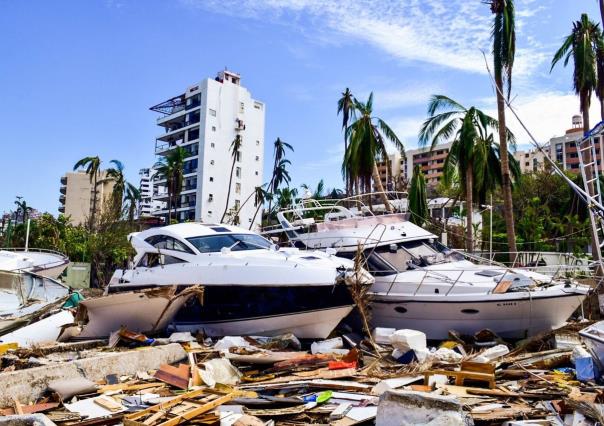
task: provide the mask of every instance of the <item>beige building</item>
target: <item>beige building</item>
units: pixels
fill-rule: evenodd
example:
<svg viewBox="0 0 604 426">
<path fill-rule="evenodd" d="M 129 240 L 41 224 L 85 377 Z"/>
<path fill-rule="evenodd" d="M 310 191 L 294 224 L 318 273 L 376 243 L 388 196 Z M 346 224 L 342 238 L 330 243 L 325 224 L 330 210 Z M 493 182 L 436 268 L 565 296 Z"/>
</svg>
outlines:
<svg viewBox="0 0 604 426">
<path fill-rule="evenodd" d="M 400 190 L 405 190 L 400 188 L 405 184 L 409 184 L 412 178 L 414 168 L 416 165 L 420 166 L 425 176 L 427 184 L 431 186 L 436 186 L 443 174 L 444 163 L 452 143 L 438 144 L 432 152 L 429 147 L 407 150 L 404 157 L 399 153 L 389 155 L 389 162 L 388 166 L 384 161 L 378 162 L 378 169 L 384 188 L 387 189 L 389 182 L 392 189 L 396 186 Z"/>
<path fill-rule="evenodd" d="M 92 211 L 94 194 L 93 189 L 93 185 L 90 181 L 90 177 L 84 172 L 67 172 L 61 179 L 60 195 L 59 199 L 60 203 L 59 212 L 70 218 L 70 222 L 74 225 L 85 225 Z M 109 202 L 114 185 L 113 180 L 106 180 L 106 172 L 104 171 L 99 174 L 97 189 L 97 212 L 102 212 Z"/>
<path fill-rule="evenodd" d="M 522 174 L 534 172 L 539 170 L 543 170 L 545 163 L 545 157 L 544 153 L 536 149 L 530 149 L 532 150 L 520 151 L 516 151 L 514 154 L 514 158 L 518 161 L 520 168 Z M 544 152 L 549 152 L 550 148 L 548 146 L 544 147 Z"/>
</svg>

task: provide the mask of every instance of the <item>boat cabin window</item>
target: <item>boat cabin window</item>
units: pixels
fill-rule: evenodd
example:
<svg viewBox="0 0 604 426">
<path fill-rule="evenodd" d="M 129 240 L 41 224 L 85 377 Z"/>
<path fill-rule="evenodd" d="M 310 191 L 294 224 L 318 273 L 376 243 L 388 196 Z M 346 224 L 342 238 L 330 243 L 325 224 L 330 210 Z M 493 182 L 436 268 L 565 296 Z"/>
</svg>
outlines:
<svg viewBox="0 0 604 426">
<path fill-rule="evenodd" d="M 149 237 L 145 239 L 146 242 L 155 247 L 159 249 L 171 250 L 184 252 L 190 254 L 194 254 L 191 249 L 181 242 L 172 237 L 164 235 L 155 235 Z"/>
<path fill-rule="evenodd" d="M 222 234 L 218 235 L 211 235 L 188 238 L 186 239 L 202 253 L 220 252 L 222 248 L 229 248 L 233 251 L 255 250 L 262 249 L 269 249 L 271 246 L 271 242 L 258 235 L 252 234 Z"/>
<path fill-rule="evenodd" d="M 186 263 L 186 261 L 173 256 L 156 253 L 146 253 L 140 260 L 136 266 L 152 268 L 158 266 L 167 265 L 181 263 Z"/>
</svg>

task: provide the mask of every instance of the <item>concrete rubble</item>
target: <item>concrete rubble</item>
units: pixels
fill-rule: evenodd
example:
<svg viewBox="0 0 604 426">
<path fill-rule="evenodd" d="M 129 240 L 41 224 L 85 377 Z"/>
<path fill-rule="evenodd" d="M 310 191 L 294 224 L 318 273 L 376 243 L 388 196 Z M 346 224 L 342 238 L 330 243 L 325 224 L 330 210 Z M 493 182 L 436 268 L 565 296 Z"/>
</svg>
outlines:
<svg viewBox="0 0 604 426">
<path fill-rule="evenodd" d="M 291 334 L 279 336 L 227 336 L 211 339 L 198 332 L 171 333 L 156 325 L 170 310 L 170 303 L 182 302 L 171 293 L 146 294 L 158 304 L 158 318 L 148 317 L 134 329 L 112 320 L 106 297 L 65 308 L 76 319 L 62 328 L 63 342 L 31 343 L 15 330 L 16 342 L 0 339 L 0 425 L 67 425 L 82 424 L 167 425 L 182 424 L 267 425 L 330 424 L 340 426 L 363 424 L 394 425 L 592 425 L 604 423 L 604 387 L 602 363 L 604 324 L 586 322 L 570 323 L 561 329 L 518 342 L 505 342 L 487 329 L 472 336 L 461 336 L 451 330 L 449 340 L 438 342 L 427 341 L 424 334 L 415 330 L 376 329 L 370 337 L 336 332 L 324 341 L 301 341 Z M 82 340 L 82 331 L 102 329 L 90 335 L 103 338 Z M 119 306 L 120 319 L 127 319 L 127 311 Z M 38 321 L 62 312 L 53 309 Z M 77 327 L 79 333 L 65 333 Z M 35 328 L 36 322 L 26 325 Z"/>
</svg>

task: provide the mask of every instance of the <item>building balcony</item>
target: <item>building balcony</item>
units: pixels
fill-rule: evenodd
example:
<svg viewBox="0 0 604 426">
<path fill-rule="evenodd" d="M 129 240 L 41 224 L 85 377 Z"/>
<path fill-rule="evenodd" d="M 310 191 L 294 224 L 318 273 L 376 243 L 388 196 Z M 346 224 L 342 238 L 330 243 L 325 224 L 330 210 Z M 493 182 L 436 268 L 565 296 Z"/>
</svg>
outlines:
<svg viewBox="0 0 604 426">
<path fill-rule="evenodd" d="M 185 122 L 183 126 L 181 127 L 170 129 L 166 128 L 166 133 L 159 136 L 155 139 L 167 142 L 176 141 L 183 137 L 184 132 L 194 127 L 199 125 L 199 120 L 195 122 Z"/>
<path fill-rule="evenodd" d="M 59 200 L 61 204 L 65 204 L 66 197 L 64 197 L 66 196 L 62 194 L 61 196 L 60 194 Z"/>
<path fill-rule="evenodd" d="M 61 185 L 67 185 L 67 178 L 66 176 L 62 176 L 60 180 Z"/>
<path fill-rule="evenodd" d="M 58 210 L 61 213 L 65 213 L 65 205 L 64 207 L 63 205 L 59 207 Z"/>
<path fill-rule="evenodd" d="M 60 193 L 64 195 L 66 194 L 66 186 L 61 186 L 60 189 Z"/>
<path fill-rule="evenodd" d="M 156 140 L 155 149 L 155 154 L 160 155 L 164 155 L 168 153 L 173 149 L 179 146 L 181 146 L 186 149 L 192 145 L 199 143 L 199 138 L 193 139 L 189 141 L 184 142 L 184 134 L 179 140 L 175 141 L 166 142 L 158 140 Z M 191 152 L 196 152 L 192 155 L 198 155 L 198 147 L 194 150 L 191 148 L 187 149 Z"/>
</svg>

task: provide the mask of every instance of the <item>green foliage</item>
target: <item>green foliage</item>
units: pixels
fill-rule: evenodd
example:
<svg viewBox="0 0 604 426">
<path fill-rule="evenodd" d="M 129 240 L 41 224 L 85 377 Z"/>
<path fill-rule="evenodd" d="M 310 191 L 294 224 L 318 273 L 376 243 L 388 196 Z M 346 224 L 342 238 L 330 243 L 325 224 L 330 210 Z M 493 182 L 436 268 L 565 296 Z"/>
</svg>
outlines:
<svg viewBox="0 0 604 426">
<path fill-rule="evenodd" d="M 411 213 L 410 221 L 420 227 L 426 220 L 429 214 L 427 202 L 426 183 L 424 175 L 418 165 L 416 165 L 414 170 L 409 193 L 409 209 Z"/>
</svg>

